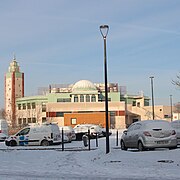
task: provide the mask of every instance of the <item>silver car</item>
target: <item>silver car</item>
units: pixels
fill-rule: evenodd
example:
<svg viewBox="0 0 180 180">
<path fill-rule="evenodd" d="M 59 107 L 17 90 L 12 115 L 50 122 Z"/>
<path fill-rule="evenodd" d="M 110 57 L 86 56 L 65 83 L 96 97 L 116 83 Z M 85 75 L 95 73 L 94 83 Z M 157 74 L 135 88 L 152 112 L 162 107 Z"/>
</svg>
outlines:
<svg viewBox="0 0 180 180">
<path fill-rule="evenodd" d="M 177 136 L 177 142 L 179 146 L 180 144 L 180 120 L 174 120 L 176 121 L 172 121 L 171 124 L 172 128 L 174 128 L 176 132 Z"/>
<path fill-rule="evenodd" d="M 177 144 L 176 131 L 172 128 L 170 123 L 166 121 L 162 120 L 146 120 L 144 121 L 139 121 L 132 124 L 131 124 L 127 130 L 123 132 L 122 136 L 120 141 L 122 150 L 126 150 L 129 148 L 136 148 L 140 151 L 142 151 L 148 149 L 163 148 L 167 148 L 172 149 L 177 148 Z"/>
</svg>

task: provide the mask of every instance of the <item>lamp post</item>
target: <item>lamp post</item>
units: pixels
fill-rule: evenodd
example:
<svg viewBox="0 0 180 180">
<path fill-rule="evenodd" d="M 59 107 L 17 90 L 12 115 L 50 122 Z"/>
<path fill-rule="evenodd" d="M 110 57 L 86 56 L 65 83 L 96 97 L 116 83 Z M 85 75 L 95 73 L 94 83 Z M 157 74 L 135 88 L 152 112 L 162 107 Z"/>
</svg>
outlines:
<svg viewBox="0 0 180 180">
<path fill-rule="evenodd" d="M 155 116 L 154 111 L 154 99 L 153 86 L 153 81 L 154 77 L 152 76 L 150 77 L 151 81 L 151 85 L 152 99 L 152 111 L 153 121 Z"/>
<path fill-rule="evenodd" d="M 170 100 L 171 112 L 171 122 L 173 117 L 172 104 L 172 95 L 170 95 Z"/>
<path fill-rule="evenodd" d="M 107 62 L 106 47 L 106 38 L 108 33 L 109 27 L 108 25 L 101 25 L 100 27 L 100 31 L 104 41 L 104 67 L 105 83 L 105 104 L 106 120 L 106 154 L 110 152 L 109 141 L 109 128 L 108 113 L 108 96 L 107 81 Z"/>
</svg>

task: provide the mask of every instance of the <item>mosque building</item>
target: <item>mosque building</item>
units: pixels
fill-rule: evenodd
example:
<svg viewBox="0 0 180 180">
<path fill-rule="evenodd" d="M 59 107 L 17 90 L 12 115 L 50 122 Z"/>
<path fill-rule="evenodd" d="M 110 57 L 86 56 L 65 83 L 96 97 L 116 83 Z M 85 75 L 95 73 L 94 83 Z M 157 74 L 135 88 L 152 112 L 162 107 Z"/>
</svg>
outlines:
<svg viewBox="0 0 180 180">
<path fill-rule="evenodd" d="M 73 84 L 64 86 L 52 85 L 42 91 L 41 95 L 31 96 L 24 96 L 24 73 L 21 72 L 15 58 L 10 64 L 9 69 L 5 76 L 5 110 L 7 115 L 7 119 L 11 122 L 10 124 L 15 127 L 21 127 L 31 123 L 36 123 L 55 122 L 62 126 L 71 126 L 73 127 L 78 124 L 90 123 L 93 124 L 98 124 L 105 127 L 105 88 L 104 83 L 94 83 L 88 80 L 80 80 Z M 108 105 L 109 127 L 114 128 L 121 129 L 125 128 L 135 121 L 141 120 L 152 119 L 152 108 L 149 104 L 150 98 L 146 96 L 142 93 L 137 95 L 130 95 L 126 92 L 122 93 L 117 83 L 108 83 Z M 163 119 L 170 120 L 170 106 L 155 106 L 155 119 Z"/>
</svg>

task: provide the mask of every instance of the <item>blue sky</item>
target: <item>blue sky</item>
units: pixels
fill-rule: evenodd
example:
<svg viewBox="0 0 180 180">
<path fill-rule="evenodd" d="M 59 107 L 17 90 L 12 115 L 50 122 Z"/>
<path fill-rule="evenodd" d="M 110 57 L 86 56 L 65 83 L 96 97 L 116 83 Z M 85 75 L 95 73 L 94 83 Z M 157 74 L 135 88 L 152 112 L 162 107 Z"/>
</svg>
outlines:
<svg viewBox="0 0 180 180">
<path fill-rule="evenodd" d="M 12 61 L 14 53 L 22 71 L 25 73 L 25 96 L 37 94 L 38 87 L 48 87 L 49 84 L 69 84 L 74 83 L 82 79 L 86 79 L 95 82 L 104 82 L 103 40 L 98 27 L 102 24 L 108 24 L 110 28 L 107 38 L 108 82 L 116 82 L 122 86 L 126 86 L 129 94 L 136 94 L 141 91 L 146 95 L 151 97 L 150 76 L 154 76 L 154 95 L 155 105 L 169 105 L 169 98 L 172 93 L 174 103 L 180 101 L 180 90 L 173 86 L 171 82 L 180 71 L 180 0 L 124 0 L 91 0 L 93 1 L 85 0 L 32 0 L 28 1 L 20 0 L 8 0 L 0 2 L 0 101 L 0 107 L 3 107 L 4 101 L 4 76 L 8 69 L 9 63 Z"/>
</svg>

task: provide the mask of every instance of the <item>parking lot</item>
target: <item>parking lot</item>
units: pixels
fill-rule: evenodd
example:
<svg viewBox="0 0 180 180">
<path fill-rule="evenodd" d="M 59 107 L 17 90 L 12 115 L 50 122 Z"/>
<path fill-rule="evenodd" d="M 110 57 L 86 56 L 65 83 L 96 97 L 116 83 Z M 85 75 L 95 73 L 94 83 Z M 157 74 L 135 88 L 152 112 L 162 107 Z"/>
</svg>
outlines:
<svg viewBox="0 0 180 180">
<path fill-rule="evenodd" d="M 0 161 L 1 161 L 0 168 L 0 175 L 1 179 L 66 179 L 129 179 L 163 179 L 168 180 L 179 179 L 180 173 L 180 149 L 178 148 L 174 150 L 164 149 L 157 149 L 153 151 L 145 151 L 141 152 L 131 149 L 127 151 L 121 151 L 120 146 L 116 146 L 116 130 L 110 137 L 110 154 L 105 154 L 105 138 L 100 138 L 98 141 L 98 147 L 96 147 L 96 139 L 91 140 L 91 146 L 92 150 L 88 151 L 88 147 L 84 147 L 82 141 L 72 141 L 72 143 L 66 143 L 64 153 L 61 149 L 61 145 L 55 146 L 50 146 L 43 149 L 45 147 L 36 146 L 28 147 L 6 147 L 3 142 L 0 145 L 1 152 Z"/>
</svg>

